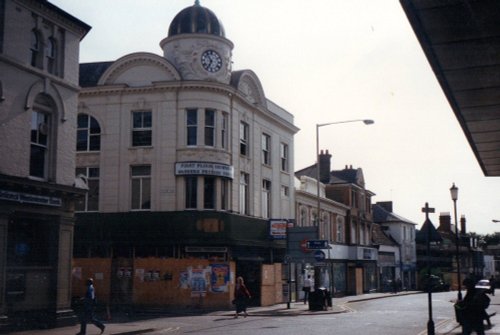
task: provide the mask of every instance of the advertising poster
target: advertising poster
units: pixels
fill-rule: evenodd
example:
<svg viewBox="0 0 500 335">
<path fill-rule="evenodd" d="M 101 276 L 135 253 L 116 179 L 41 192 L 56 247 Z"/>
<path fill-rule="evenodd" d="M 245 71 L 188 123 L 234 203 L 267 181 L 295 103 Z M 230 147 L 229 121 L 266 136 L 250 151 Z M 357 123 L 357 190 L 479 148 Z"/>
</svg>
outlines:
<svg viewBox="0 0 500 335">
<path fill-rule="evenodd" d="M 228 264 L 212 264 L 211 267 L 212 268 L 211 275 L 211 288 L 212 292 L 228 292 L 229 274 L 230 270 Z"/>
<path fill-rule="evenodd" d="M 206 296 L 207 284 L 205 276 L 205 270 L 203 269 L 194 269 L 192 270 L 191 279 L 191 296 Z"/>
</svg>

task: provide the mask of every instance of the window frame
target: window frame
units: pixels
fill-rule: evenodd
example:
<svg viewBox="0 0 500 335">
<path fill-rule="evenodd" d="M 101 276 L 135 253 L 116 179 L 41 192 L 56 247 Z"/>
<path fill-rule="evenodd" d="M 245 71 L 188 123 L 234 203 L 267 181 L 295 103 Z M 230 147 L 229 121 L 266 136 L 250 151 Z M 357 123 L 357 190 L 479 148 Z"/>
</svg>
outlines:
<svg viewBox="0 0 500 335">
<path fill-rule="evenodd" d="M 270 134 L 262 133 L 261 143 L 262 149 L 262 164 L 267 165 L 271 165 L 271 138 Z"/>
<path fill-rule="evenodd" d="M 41 42 L 42 36 L 40 32 L 40 31 L 35 28 L 36 29 L 32 29 L 31 33 L 30 50 L 30 65 L 37 68 L 42 68 L 41 56 L 42 54 Z"/>
<path fill-rule="evenodd" d="M 58 75 L 58 44 L 56 39 L 52 36 L 47 39 L 47 45 L 46 52 L 45 56 L 47 60 L 47 71 L 52 74 L 54 75 Z"/>
<path fill-rule="evenodd" d="M 133 110 L 132 113 L 131 136 L 131 147 L 151 147 L 153 142 L 153 114 L 151 110 Z M 140 125 L 136 125 L 136 115 L 140 115 Z M 148 120 L 147 116 L 149 116 L 149 127 L 147 124 Z"/>
<path fill-rule="evenodd" d="M 249 207 L 250 201 L 249 202 L 250 190 L 249 191 L 250 183 L 250 174 L 242 171 L 240 173 L 240 197 L 239 201 L 240 207 L 240 213 L 246 215 L 250 215 L 250 211 Z"/>
<path fill-rule="evenodd" d="M 198 144 L 198 137 L 197 133 L 198 127 L 198 110 L 194 108 L 190 108 L 186 109 L 186 146 L 197 146 Z M 194 116 L 194 118 L 190 117 Z"/>
<path fill-rule="evenodd" d="M 210 147 L 215 147 L 216 145 L 216 128 L 217 114 L 216 110 L 212 109 L 205 109 L 205 116 L 204 139 L 204 145 Z"/>
<path fill-rule="evenodd" d="M 271 212 L 272 206 L 271 202 L 272 190 L 272 184 L 271 180 L 265 179 L 263 179 L 262 182 L 262 217 L 265 218 L 271 218 Z"/>
<path fill-rule="evenodd" d="M 147 211 L 151 210 L 152 194 L 151 185 L 152 187 L 151 179 L 152 176 L 151 165 L 131 165 L 130 168 L 130 174 L 131 188 L 130 197 L 131 195 L 130 207 L 132 211 Z M 134 205 L 135 196 L 134 185 L 137 180 L 139 188 L 138 193 L 138 206 Z M 147 173 L 141 173 L 141 169 L 148 170 Z"/>
<path fill-rule="evenodd" d="M 280 145 L 280 168 L 282 172 L 289 172 L 289 147 L 287 143 L 281 142 Z"/>
<path fill-rule="evenodd" d="M 86 193 L 83 199 L 83 209 L 78 209 L 78 201 L 75 202 L 75 212 L 99 212 L 99 198 L 100 186 L 99 188 L 100 180 L 100 167 L 77 167 L 75 171 L 75 175 L 77 176 L 81 174 L 84 175 L 87 180 L 87 185 L 89 189 Z M 96 207 L 89 209 L 89 203 L 96 203 Z M 91 197 L 95 199 L 95 201 L 90 201 Z"/>
<path fill-rule="evenodd" d="M 198 176 L 193 175 L 189 175 L 184 177 L 185 191 L 185 209 L 197 209 L 198 189 Z"/>
<path fill-rule="evenodd" d="M 216 192 L 217 191 L 216 182 L 217 178 L 214 176 L 205 176 L 203 179 L 203 209 L 210 210 L 215 210 L 216 208 L 216 201 L 217 197 Z"/>
<path fill-rule="evenodd" d="M 239 136 L 240 144 L 240 155 L 247 157 L 249 156 L 249 142 L 250 144 L 249 135 L 249 125 L 245 122 L 241 121 L 240 124 L 240 132 Z"/>
<path fill-rule="evenodd" d="M 29 171 L 29 178 L 44 181 L 49 181 L 55 179 L 55 152 L 57 149 L 55 140 L 57 132 L 57 124 L 55 121 L 57 112 L 54 100 L 48 95 L 41 93 L 35 97 L 31 113 L 30 138 Z M 43 116 L 45 121 L 40 124 L 39 116 Z"/>
<path fill-rule="evenodd" d="M 101 128 L 99 122 L 91 115 L 84 113 L 78 113 L 77 118 L 77 125 L 76 152 L 100 152 Z M 80 139 L 80 134 L 85 134 L 85 149 L 79 149 Z M 86 117 L 86 126 L 80 126 L 80 117 Z M 93 127 L 94 123 L 97 127 Z M 93 148 L 95 144 L 97 148 Z M 94 132 L 95 129 L 98 132 Z"/>
<path fill-rule="evenodd" d="M 229 117 L 227 113 L 226 112 L 222 112 L 221 123 L 221 148 L 223 149 L 227 149 L 228 147 L 228 127 Z"/>
</svg>

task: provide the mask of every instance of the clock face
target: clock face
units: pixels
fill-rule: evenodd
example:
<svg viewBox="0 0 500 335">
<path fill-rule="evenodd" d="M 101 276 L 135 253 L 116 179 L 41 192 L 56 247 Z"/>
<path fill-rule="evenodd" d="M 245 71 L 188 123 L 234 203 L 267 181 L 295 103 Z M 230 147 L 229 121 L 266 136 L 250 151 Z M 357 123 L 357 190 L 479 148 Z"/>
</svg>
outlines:
<svg viewBox="0 0 500 335">
<path fill-rule="evenodd" d="M 204 69 L 209 72 L 214 73 L 220 70 L 222 66 L 222 59 L 220 55 L 216 52 L 213 50 L 207 50 L 202 54 L 201 59 L 201 63 Z"/>
</svg>

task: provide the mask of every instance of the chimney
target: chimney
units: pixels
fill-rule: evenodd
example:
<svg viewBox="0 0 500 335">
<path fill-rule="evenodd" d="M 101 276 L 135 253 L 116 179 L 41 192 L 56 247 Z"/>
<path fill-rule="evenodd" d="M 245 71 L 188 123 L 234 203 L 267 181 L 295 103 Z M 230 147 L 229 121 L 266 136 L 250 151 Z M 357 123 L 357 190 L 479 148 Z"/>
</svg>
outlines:
<svg viewBox="0 0 500 335">
<path fill-rule="evenodd" d="M 461 224 L 460 228 L 461 234 L 466 234 L 466 222 L 465 215 L 462 215 L 460 219 L 460 226 Z"/>
<path fill-rule="evenodd" d="M 376 202 L 376 205 L 378 205 L 387 211 L 391 213 L 393 212 L 393 205 L 392 201 L 384 201 L 382 202 Z"/>
<path fill-rule="evenodd" d="M 331 163 L 331 157 L 332 157 L 329 153 L 327 149 L 325 154 L 322 149 L 319 156 L 319 170 L 320 182 L 324 183 L 325 184 L 329 183 L 330 179 Z"/>
<path fill-rule="evenodd" d="M 451 229 L 451 217 L 449 212 L 442 212 L 441 214 L 440 212 L 439 223 L 440 223 L 438 228 L 437 229 L 438 231 L 443 232 L 452 232 Z"/>
</svg>

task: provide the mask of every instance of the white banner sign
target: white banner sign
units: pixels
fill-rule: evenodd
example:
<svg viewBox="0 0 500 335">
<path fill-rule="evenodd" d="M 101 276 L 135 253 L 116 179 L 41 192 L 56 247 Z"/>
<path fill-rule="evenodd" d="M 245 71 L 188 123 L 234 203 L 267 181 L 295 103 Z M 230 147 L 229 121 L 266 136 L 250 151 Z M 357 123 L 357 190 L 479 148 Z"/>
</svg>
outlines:
<svg viewBox="0 0 500 335">
<path fill-rule="evenodd" d="M 219 176 L 234 179 L 234 167 L 229 165 L 216 163 L 198 162 L 183 162 L 181 163 L 176 163 L 175 168 L 175 175 L 202 175 Z"/>
</svg>

